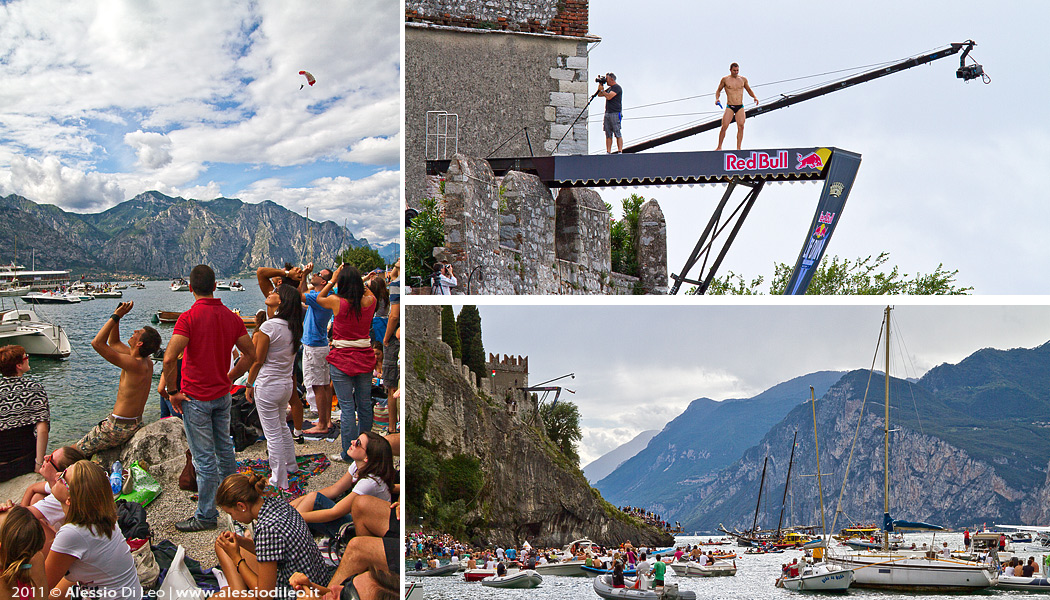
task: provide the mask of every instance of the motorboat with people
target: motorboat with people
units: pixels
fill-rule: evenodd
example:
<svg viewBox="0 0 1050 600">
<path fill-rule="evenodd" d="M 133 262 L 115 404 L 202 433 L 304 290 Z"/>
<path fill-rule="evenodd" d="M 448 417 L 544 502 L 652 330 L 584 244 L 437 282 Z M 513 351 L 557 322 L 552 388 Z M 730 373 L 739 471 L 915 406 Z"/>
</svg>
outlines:
<svg viewBox="0 0 1050 600">
<path fill-rule="evenodd" d="M 1035 592 L 1050 592 L 1050 580 L 1046 577 L 1030 577 L 1003 575 L 999 575 L 997 587 L 1010 590 L 1015 590 Z"/>
<path fill-rule="evenodd" d="M 460 565 L 457 563 L 449 563 L 438 567 L 421 570 L 409 570 L 405 572 L 405 575 L 409 577 L 426 577 L 443 576 L 453 574 L 458 571 Z"/>
<path fill-rule="evenodd" d="M 506 575 L 501 576 L 495 575 L 481 580 L 482 585 L 488 587 L 516 589 L 530 589 L 539 586 L 542 582 L 542 576 L 534 570 L 528 569 L 515 571 L 508 571 Z"/>
<path fill-rule="evenodd" d="M 239 281 L 235 281 L 230 284 L 230 291 L 234 291 L 241 292 L 245 291 L 244 287 Z"/>
<path fill-rule="evenodd" d="M 779 581 L 779 586 L 795 591 L 845 592 L 854 581 L 854 573 L 853 569 L 840 568 L 821 562 L 813 564 L 807 564 L 794 576 L 784 576 Z"/>
<path fill-rule="evenodd" d="M 180 278 L 181 279 L 173 280 L 170 286 L 171 291 L 176 292 L 186 291 L 190 291 L 190 287 L 188 281 Z"/>
<path fill-rule="evenodd" d="M 544 564 L 536 564 L 535 569 L 541 576 L 586 576 L 590 574 L 580 569 L 587 561 L 575 558 L 582 554 L 593 554 L 593 541 L 584 538 L 572 542 L 564 546 L 561 552 L 549 558 L 549 562 Z"/>
<path fill-rule="evenodd" d="M 600 575 L 594 578 L 593 587 L 594 591 L 602 598 L 606 600 L 670 600 L 674 599 L 685 600 L 696 600 L 696 592 L 687 590 L 679 590 L 677 583 L 667 583 L 662 587 L 654 589 L 646 585 L 644 590 L 640 585 L 638 589 L 634 589 L 635 579 L 625 579 L 626 587 L 618 588 L 612 586 L 612 575 Z"/>
<path fill-rule="evenodd" d="M 91 294 L 94 298 L 122 298 L 122 291 L 113 289 L 103 289 L 103 290 L 95 292 Z"/>
<path fill-rule="evenodd" d="M 34 311 L 23 309 L 0 310 L 0 345 L 13 344 L 20 345 L 31 355 L 64 359 L 69 357 L 71 353 L 70 342 L 61 326 L 40 319 Z"/>
<path fill-rule="evenodd" d="M 231 283 L 219 281 L 216 283 L 215 290 L 218 291 L 231 291 Z"/>
<path fill-rule="evenodd" d="M 723 576 L 735 576 L 737 572 L 737 568 L 735 562 L 717 561 L 716 562 L 703 565 L 696 562 L 687 563 L 686 576 L 716 577 Z"/>
<path fill-rule="evenodd" d="M 76 295 L 61 292 L 57 293 L 49 291 L 43 292 L 32 292 L 20 297 L 22 301 L 32 304 L 73 304 L 82 302 L 80 297 Z"/>
</svg>

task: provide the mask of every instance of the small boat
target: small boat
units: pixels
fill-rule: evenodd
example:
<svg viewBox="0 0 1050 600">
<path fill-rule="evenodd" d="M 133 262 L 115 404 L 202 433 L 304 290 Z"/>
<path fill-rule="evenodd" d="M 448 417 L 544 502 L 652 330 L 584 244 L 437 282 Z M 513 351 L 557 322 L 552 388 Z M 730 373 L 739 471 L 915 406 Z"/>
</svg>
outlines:
<svg viewBox="0 0 1050 600">
<path fill-rule="evenodd" d="M 842 569 L 830 566 L 825 563 L 818 563 L 813 565 L 806 565 L 797 577 L 785 577 L 780 580 L 783 587 L 790 590 L 798 591 L 845 592 L 853 582 L 854 572 L 850 569 Z"/>
<path fill-rule="evenodd" d="M 716 577 L 719 576 L 735 576 L 737 572 L 737 568 L 735 563 L 717 561 L 712 564 L 703 565 L 693 562 L 688 563 L 686 576 Z"/>
<path fill-rule="evenodd" d="M 172 324 L 176 323 L 177 319 L 183 313 L 180 311 L 158 311 L 156 314 L 159 323 Z"/>
<path fill-rule="evenodd" d="M 477 569 L 467 569 L 464 573 L 465 582 L 475 582 L 480 581 L 488 577 L 497 575 L 495 569 L 488 569 L 481 568 Z"/>
<path fill-rule="evenodd" d="M 676 583 L 668 583 L 662 588 L 658 590 L 648 589 L 633 589 L 634 580 L 625 580 L 627 587 L 621 588 L 613 588 L 611 575 L 600 575 L 594 579 L 593 589 L 600 597 L 606 600 L 661 600 L 665 599 L 696 600 L 696 593 L 692 591 L 680 591 Z"/>
<path fill-rule="evenodd" d="M 542 578 L 535 570 L 520 570 L 516 572 L 508 572 L 508 574 L 503 576 L 494 576 L 486 578 L 481 581 L 482 585 L 488 587 L 519 589 L 530 589 L 539 586 L 542 582 Z"/>
<path fill-rule="evenodd" d="M 537 564 L 535 569 L 540 575 L 547 576 L 587 576 L 589 574 L 581 569 L 584 565 L 584 561 L 580 560 L 567 560 L 559 562 L 551 562 L 544 564 Z"/>
<path fill-rule="evenodd" d="M 231 283 L 226 283 L 221 281 L 216 283 L 216 288 L 215 286 L 216 291 L 231 291 Z"/>
<path fill-rule="evenodd" d="M 71 353 L 71 347 L 68 339 L 62 327 L 42 320 L 31 310 L 17 310 L 13 309 L 0 312 L 0 345 L 15 344 L 22 346 L 28 354 L 33 355 L 64 359 L 69 357 Z"/>
<path fill-rule="evenodd" d="M 171 284 L 170 289 L 174 292 L 187 291 L 191 291 L 188 283 L 184 278 L 179 280 L 174 280 Z"/>
<path fill-rule="evenodd" d="M 406 600 L 423 600 L 424 596 L 424 589 L 422 584 L 418 582 L 409 582 L 405 584 L 405 592 L 403 598 Z"/>
<path fill-rule="evenodd" d="M 1050 579 L 1043 577 L 1022 577 L 1003 575 L 999 575 L 997 587 L 1012 590 L 1020 590 L 1036 592 L 1050 592 Z"/>
<path fill-rule="evenodd" d="M 0 297 L 13 297 L 24 296 L 31 292 L 31 286 L 27 285 L 23 286 L 19 286 L 15 281 L 0 284 Z"/>
<path fill-rule="evenodd" d="M 61 293 L 56 294 L 51 292 L 32 292 L 21 297 L 24 302 L 32 304 L 69 304 L 80 303 L 81 299 L 77 296 L 69 294 Z"/>
<path fill-rule="evenodd" d="M 112 290 L 99 291 L 91 294 L 94 298 L 122 298 L 122 291 L 116 290 L 110 289 Z"/>
<path fill-rule="evenodd" d="M 230 284 L 230 288 L 228 288 L 232 291 L 237 291 L 241 292 L 245 291 L 245 289 L 241 283 L 236 281 Z"/>
<path fill-rule="evenodd" d="M 459 567 L 459 563 L 450 563 L 439 567 L 421 570 L 412 570 L 406 571 L 405 575 L 411 577 L 445 576 L 457 572 Z"/>
<path fill-rule="evenodd" d="M 117 284 L 112 287 L 112 289 L 117 290 L 129 289 L 127 285 L 119 284 Z"/>
<path fill-rule="evenodd" d="M 132 288 L 139 289 L 144 289 L 146 288 L 145 284 L 139 282 L 135 282 L 130 284 L 131 289 Z"/>
</svg>

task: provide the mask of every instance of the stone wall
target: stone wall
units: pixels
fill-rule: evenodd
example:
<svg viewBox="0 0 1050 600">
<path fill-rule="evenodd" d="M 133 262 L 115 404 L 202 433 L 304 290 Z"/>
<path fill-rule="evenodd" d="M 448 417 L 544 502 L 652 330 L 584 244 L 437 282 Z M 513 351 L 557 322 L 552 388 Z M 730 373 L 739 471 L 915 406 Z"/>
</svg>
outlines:
<svg viewBox="0 0 1050 600">
<path fill-rule="evenodd" d="M 501 178 L 495 177 L 486 160 L 457 155 L 444 177 L 444 194 L 439 196 L 444 219 L 446 244 L 440 257 L 452 263 L 459 282 L 458 293 L 483 294 L 632 294 L 639 288 L 647 293 L 667 293 L 666 227 L 656 200 L 648 200 L 640 216 L 640 245 L 638 255 L 642 278 L 613 273 L 611 266 L 610 215 L 597 192 L 583 188 L 563 188 L 556 199 L 536 176 L 513 171 Z M 440 185 L 431 183 L 429 189 L 438 190 Z"/>
<path fill-rule="evenodd" d="M 427 111 L 444 111 L 458 116 L 458 152 L 474 156 L 517 156 L 588 153 L 587 114 L 579 116 L 589 97 L 587 45 L 600 39 L 587 35 L 587 0 L 409 0 L 406 4 L 405 52 L 405 169 L 407 205 L 417 207 L 425 194 L 425 161 L 428 157 L 427 130 Z M 446 157 L 435 154 L 432 137 L 429 158 L 449 158 L 457 149 L 455 140 L 449 143 Z M 555 147 L 578 115 L 579 119 L 559 146 Z"/>
</svg>

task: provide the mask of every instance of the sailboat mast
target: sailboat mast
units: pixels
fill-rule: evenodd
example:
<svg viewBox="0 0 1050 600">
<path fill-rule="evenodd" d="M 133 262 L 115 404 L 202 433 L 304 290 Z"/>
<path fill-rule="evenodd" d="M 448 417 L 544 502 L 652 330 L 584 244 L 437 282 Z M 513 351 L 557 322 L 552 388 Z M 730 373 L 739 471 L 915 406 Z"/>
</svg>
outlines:
<svg viewBox="0 0 1050 600">
<path fill-rule="evenodd" d="M 819 446 L 817 432 L 817 422 L 815 406 L 816 401 L 814 388 L 810 385 L 811 395 L 811 402 L 813 409 L 814 433 L 817 471 L 818 485 L 818 493 L 820 505 L 822 529 L 825 539 L 827 534 L 825 518 L 825 513 L 822 492 L 822 485 L 819 458 Z"/>
<path fill-rule="evenodd" d="M 766 468 L 768 460 L 768 454 L 767 454 L 764 461 L 763 470 L 760 482 L 760 486 L 753 524 L 751 531 L 752 535 L 755 535 L 757 524 L 757 519 L 759 512 L 759 507 L 760 507 L 766 472 Z"/>
<path fill-rule="evenodd" d="M 890 366 L 890 315 L 891 307 L 887 306 L 885 310 L 886 337 L 885 366 L 885 403 L 884 426 L 884 533 L 882 543 L 884 552 L 889 549 L 889 538 L 888 531 L 890 515 L 889 498 L 889 394 L 890 378 L 889 374 Z"/>
<path fill-rule="evenodd" d="M 787 474 L 783 498 L 782 499 L 782 508 L 779 522 L 778 520 L 777 535 L 778 539 L 781 532 L 782 523 L 786 501 L 790 483 L 790 479 L 793 463 L 793 458 L 797 437 L 797 429 L 796 429 L 793 440 L 789 462 L 789 468 Z"/>
</svg>

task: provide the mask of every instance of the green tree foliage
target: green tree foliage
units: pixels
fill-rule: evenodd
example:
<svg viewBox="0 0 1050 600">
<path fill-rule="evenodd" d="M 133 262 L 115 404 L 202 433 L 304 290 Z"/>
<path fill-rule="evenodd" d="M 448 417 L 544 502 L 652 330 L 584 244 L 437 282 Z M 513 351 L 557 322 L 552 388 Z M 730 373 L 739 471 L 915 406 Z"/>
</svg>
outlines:
<svg viewBox="0 0 1050 600">
<path fill-rule="evenodd" d="M 366 274 L 374 269 L 386 267 L 386 263 L 377 250 L 365 246 L 349 248 L 342 253 L 339 258 L 340 263 L 348 263 L 356 267 L 362 274 Z"/>
<path fill-rule="evenodd" d="M 475 373 L 479 382 L 487 376 L 485 364 L 485 353 L 482 341 L 481 318 L 476 306 L 470 305 L 464 305 L 459 313 L 457 321 L 459 336 L 462 347 L 462 362 L 469 367 L 471 371 Z"/>
<path fill-rule="evenodd" d="M 409 513 L 418 516 L 424 514 L 424 508 L 425 496 L 437 478 L 439 471 L 439 461 L 428 449 L 420 445 L 411 436 L 406 438 L 406 453 L 405 462 L 408 467 L 405 473 L 406 481 L 406 499 Z"/>
<path fill-rule="evenodd" d="M 637 259 L 637 237 L 640 208 L 646 199 L 636 194 L 632 194 L 631 196 L 622 200 L 623 219 L 617 220 L 613 219 L 611 227 L 611 248 L 612 270 L 619 273 L 634 276 L 639 276 L 639 269 Z M 611 212 L 612 206 L 606 203 L 607 210 Z"/>
<path fill-rule="evenodd" d="M 575 465 L 579 465 L 579 458 L 576 446 L 582 437 L 580 425 L 580 414 L 577 406 L 573 402 L 561 401 L 556 404 L 545 404 L 540 407 L 540 413 L 546 434 L 562 453 L 570 459 Z"/>
<path fill-rule="evenodd" d="M 476 498 L 482 487 L 484 482 L 480 461 L 478 458 L 461 454 L 457 454 L 449 459 L 442 461 L 440 465 L 437 485 L 442 498 L 446 501 L 452 501 L 461 500 L 469 505 Z"/>
<path fill-rule="evenodd" d="M 875 257 L 869 256 L 852 261 L 835 256 L 823 259 L 814 274 L 806 295 L 963 295 L 973 291 L 973 287 L 963 287 L 955 285 L 959 270 L 947 271 L 941 262 L 931 274 L 918 273 L 913 277 L 901 272 L 897 266 L 887 269 L 889 253 L 884 252 Z M 765 278 L 761 276 L 748 281 L 741 275 L 730 272 L 723 277 L 716 277 L 708 289 L 707 294 L 728 294 L 751 295 L 767 293 L 758 290 Z M 781 294 L 785 288 L 794 266 L 776 262 L 774 275 L 768 293 Z M 696 293 L 695 287 L 686 293 Z"/>
<path fill-rule="evenodd" d="M 444 246 L 444 224 L 436 199 L 423 199 L 421 203 L 422 209 L 412 223 L 412 227 L 405 229 L 405 244 L 406 261 L 405 270 L 410 281 L 420 278 L 427 278 L 433 273 L 435 260 L 433 256 L 433 248 Z"/>
<path fill-rule="evenodd" d="M 442 340 L 451 347 L 453 357 L 462 359 L 462 348 L 453 308 L 449 305 L 445 305 L 442 309 Z"/>
</svg>

